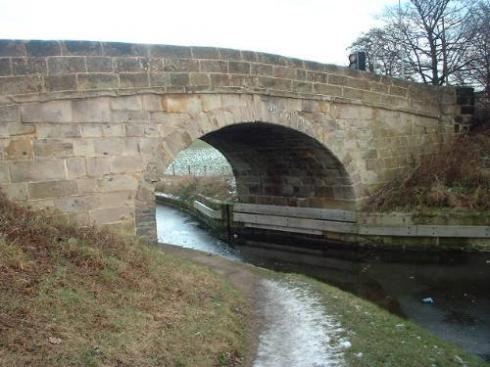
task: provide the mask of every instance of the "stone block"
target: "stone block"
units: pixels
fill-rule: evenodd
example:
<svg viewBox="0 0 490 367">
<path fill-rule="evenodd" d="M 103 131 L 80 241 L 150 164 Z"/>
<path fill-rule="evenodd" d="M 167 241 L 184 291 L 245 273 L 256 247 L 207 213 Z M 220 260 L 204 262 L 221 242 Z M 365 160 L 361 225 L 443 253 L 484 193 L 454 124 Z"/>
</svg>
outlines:
<svg viewBox="0 0 490 367">
<path fill-rule="evenodd" d="M 358 89 L 348 88 L 349 87 L 344 87 L 343 90 L 343 95 L 345 98 L 362 100 L 364 97 L 366 92 L 362 90 Z"/>
<path fill-rule="evenodd" d="M 97 180 L 97 186 L 100 192 L 105 192 L 128 191 L 136 191 L 138 186 L 138 179 L 131 175 L 112 175 L 110 176 L 106 176 Z"/>
<path fill-rule="evenodd" d="M 100 225 L 105 224 L 121 222 L 133 218 L 134 209 L 127 207 L 118 207 L 114 208 L 109 208 L 97 209 L 89 211 L 91 221 L 92 221 Z"/>
<path fill-rule="evenodd" d="M 19 121 L 18 116 L 18 106 L 12 105 L 8 106 L 4 106 L 0 107 L 0 123 L 7 122 L 14 122 Z"/>
<path fill-rule="evenodd" d="M 82 137 L 87 138 L 99 138 L 103 136 L 102 133 L 102 129 L 101 124 L 82 124 L 80 127 L 81 135 Z"/>
<path fill-rule="evenodd" d="M 149 66 L 148 59 L 144 58 L 140 58 L 132 57 L 131 58 L 125 57 L 120 58 L 114 58 L 113 63 L 115 72 L 145 72 Z"/>
<path fill-rule="evenodd" d="M 306 73 L 306 79 L 309 81 L 314 82 L 327 84 L 328 82 L 328 74 L 320 72 L 308 71 Z"/>
<path fill-rule="evenodd" d="M 260 64 L 251 64 L 251 74 L 255 75 L 272 76 L 273 74 L 273 67 L 272 65 Z"/>
<path fill-rule="evenodd" d="M 273 65 L 273 71 L 272 76 L 287 79 L 296 79 L 296 68 L 285 66 Z"/>
<path fill-rule="evenodd" d="M 131 88 L 148 87 L 149 85 L 149 81 L 148 74 L 146 73 L 121 73 L 120 76 L 120 87 L 123 88 Z"/>
<path fill-rule="evenodd" d="M 10 182 L 10 177 L 9 166 L 7 162 L 4 162 L 0 161 L 0 184 L 5 184 Z"/>
<path fill-rule="evenodd" d="M 93 41 L 64 41 L 60 44 L 64 55 L 73 56 L 94 56 L 101 55 L 102 51 L 101 43 Z"/>
<path fill-rule="evenodd" d="M 163 69 L 160 71 L 169 72 L 184 72 L 186 73 L 199 71 L 199 61 L 191 59 L 164 59 L 162 65 Z"/>
<path fill-rule="evenodd" d="M 76 90 L 77 88 L 77 79 L 75 73 L 70 75 L 61 75 L 45 76 L 45 81 L 46 89 L 51 91 L 55 91 Z"/>
<path fill-rule="evenodd" d="M 86 164 L 87 172 L 88 176 L 95 177 L 100 177 L 106 174 L 111 174 L 111 163 L 114 157 L 90 157 L 86 159 Z"/>
<path fill-rule="evenodd" d="M 216 60 L 200 60 L 199 63 L 199 72 L 224 73 L 228 73 L 228 64 L 226 61 Z"/>
<path fill-rule="evenodd" d="M 299 93 L 312 93 L 313 91 L 313 83 L 300 81 L 293 81 L 293 85 L 292 87 L 294 92 Z"/>
<path fill-rule="evenodd" d="M 58 180 L 65 178 L 65 168 L 63 160 L 35 160 L 33 161 L 18 161 L 10 167 L 11 182 L 15 183 L 18 182 L 39 181 Z"/>
<path fill-rule="evenodd" d="M 40 123 L 36 124 L 36 135 L 39 139 L 54 138 L 78 138 L 82 136 L 80 130 L 80 126 L 77 124 L 53 124 L 49 123 L 43 124 Z"/>
<path fill-rule="evenodd" d="M 191 47 L 192 56 L 193 58 L 204 59 L 218 59 L 220 58 L 220 54 L 218 49 L 217 48 L 209 47 Z"/>
<path fill-rule="evenodd" d="M 111 122 L 111 112 L 109 102 L 109 98 L 102 97 L 102 98 L 75 100 L 71 100 L 72 112 L 72 121 L 77 122 L 84 122 L 88 123 L 95 122 Z"/>
<path fill-rule="evenodd" d="M 150 118 L 150 113 L 149 113 L 145 111 L 130 111 L 123 110 L 119 111 L 113 111 L 112 114 L 112 122 L 117 123 L 140 122 L 148 122 Z"/>
<path fill-rule="evenodd" d="M 83 57 L 73 56 L 75 57 L 52 57 L 48 58 L 48 71 L 50 75 L 61 74 L 68 74 L 75 73 L 86 72 L 85 61 Z"/>
<path fill-rule="evenodd" d="M 147 57 L 149 53 L 149 47 L 146 45 L 137 44 L 133 44 L 118 42 L 102 42 L 103 51 L 103 55 L 108 56 L 115 56 L 113 57 L 122 56 Z"/>
<path fill-rule="evenodd" d="M 127 124 L 126 125 L 126 136 L 129 137 L 140 137 L 144 136 L 145 130 L 145 125 L 140 123 L 129 123 Z"/>
<path fill-rule="evenodd" d="M 370 107 L 366 107 L 354 105 L 349 105 L 345 104 L 341 105 L 340 104 L 336 106 L 336 117 L 340 119 L 368 120 L 372 120 L 374 116 L 374 109 Z"/>
<path fill-rule="evenodd" d="M 37 211 L 44 210 L 50 210 L 54 208 L 54 200 L 52 199 L 44 199 L 42 200 L 30 201 L 24 204 L 31 210 Z"/>
<path fill-rule="evenodd" d="M 170 85 L 174 87 L 183 87 L 188 86 L 190 81 L 189 78 L 189 74 L 187 73 L 171 73 L 170 76 Z"/>
<path fill-rule="evenodd" d="M 23 104 L 21 107 L 21 118 L 22 122 L 40 122 L 65 123 L 70 123 L 72 120 L 72 110 L 70 101 L 52 101 L 43 103 Z"/>
<path fill-rule="evenodd" d="M 111 172 L 116 174 L 125 173 L 134 173 L 139 172 L 143 170 L 145 166 L 145 162 L 143 158 L 139 155 L 133 156 L 118 156 L 113 158 L 111 165 Z"/>
<path fill-rule="evenodd" d="M 79 178 L 83 177 L 87 175 L 86 163 L 85 158 L 82 158 L 79 157 L 75 158 L 70 158 L 66 160 L 66 168 L 67 178 L 70 179 Z"/>
<path fill-rule="evenodd" d="M 105 124 L 101 125 L 101 128 L 103 137 L 124 137 L 126 134 L 125 127 L 124 125 L 119 123 L 120 124 Z"/>
<path fill-rule="evenodd" d="M 97 179 L 93 178 L 82 178 L 76 180 L 78 189 L 78 192 L 81 194 L 94 193 L 98 191 L 97 183 Z"/>
<path fill-rule="evenodd" d="M 7 159 L 12 160 L 25 160 L 32 159 L 33 155 L 33 148 L 31 139 L 17 139 L 9 141 L 11 142 L 6 146 L 5 151 Z"/>
<path fill-rule="evenodd" d="M 214 110 L 216 110 L 222 107 L 222 99 L 220 95 L 210 94 L 205 94 L 200 96 L 202 105 L 202 111 L 204 112 L 208 112 Z"/>
<path fill-rule="evenodd" d="M 390 94 L 398 96 L 405 97 L 407 96 L 408 90 L 407 88 L 400 87 L 395 85 L 391 85 L 393 86 L 390 86 Z"/>
<path fill-rule="evenodd" d="M 159 58 L 150 58 L 149 61 L 149 69 L 150 73 L 160 73 L 164 72 L 165 69 L 164 65 L 165 59 Z"/>
<path fill-rule="evenodd" d="M 132 155 L 137 153 L 138 149 L 136 141 L 128 139 L 118 138 L 104 138 L 102 139 L 96 139 L 94 142 L 95 153 L 98 155 L 116 156 L 123 155 Z"/>
<path fill-rule="evenodd" d="M 12 73 L 11 60 L 8 58 L 0 58 L 0 76 L 10 76 Z"/>
<path fill-rule="evenodd" d="M 0 40 L 0 57 L 11 57 L 26 56 L 26 52 L 25 43 L 23 42 L 12 40 Z"/>
<path fill-rule="evenodd" d="M 169 86 L 171 82 L 170 81 L 170 73 L 165 72 L 163 73 L 151 73 L 150 76 L 150 85 L 153 87 L 162 87 Z"/>
<path fill-rule="evenodd" d="M 117 89 L 119 82 L 116 74 L 108 73 L 92 73 L 90 74 L 82 74 L 78 75 L 78 88 L 82 90 L 99 89 Z"/>
<path fill-rule="evenodd" d="M 34 146 L 34 153 L 37 158 L 60 158 L 73 156 L 74 153 L 73 148 L 73 143 L 62 140 L 50 139 L 42 139 L 40 140 L 34 140 L 33 144 Z"/>
<path fill-rule="evenodd" d="M 7 196 L 10 200 L 20 201 L 24 201 L 28 199 L 28 196 L 27 183 L 14 183 L 6 185 L 2 185 L 2 190 Z"/>
<path fill-rule="evenodd" d="M 74 156 L 79 156 L 90 157 L 95 155 L 95 152 L 94 143 L 92 139 L 77 139 L 73 141 Z"/>
<path fill-rule="evenodd" d="M 100 207 L 107 208 L 112 208 L 124 206 L 130 206 L 134 205 L 134 201 L 135 191 L 123 191 L 119 192 L 101 193 L 97 197 Z"/>
<path fill-rule="evenodd" d="M 173 113 L 191 113 L 196 114 L 202 111 L 201 99 L 197 96 L 181 95 L 167 95 L 162 98 L 162 104 L 166 112 Z"/>
<path fill-rule="evenodd" d="M 162 99 L 160 95 L 152 94 L 142 95 L 143 106 L 143 110 L 146 111 L 163 111 L 162 103 Z"/>
<path fill-rule="evenodd" d="M 29 183 L 28 186 L 29 198 L 32 199 L 58 198 L 62 198 L 68 196 L 74 195 L 78 193 L 78 189 L 76 181 L 50 181 L 48 182 L 43 182 Z"/>
<path fill-rule="evenodd" d="M 195 86 L 210 86 L 211 81 L 209 75 L 205 73 L 190 73 L 190 85 Z"/>
<path fill-rule="evenodd" d="M 77 213 L 84 212 L 98 207 L 99 203 L 96 195 L 83 195 L 85 196 L 67 197 L 63 197 L 54 200 L 54 206 L 63 212 L 68 213 L 73 213 L 71 212 Z"/>
<path fill-rule="evenodd" d="M 88 57 L 86 58 L 87 70 L 89 72 L 112 73 L 113 71 L 113 65 L 112 58 L 110 57 Z"/>
<path fill-rule="evenodd" d="M 233 61 L 229 61 L 228 66 L 229 73 L 242 74 L 250 74 L 251 69 L 250 67 L 250 63 L 246 62 Z"/>
<path fill-rule="evenodd" d="M 31 75 L 29 76 L 14 76 L 0 77 L 0 95 L 16 95 L 21 94 L 36 93 L 41 91 L 43 87 L 43 81 L 41 75 Z"/>
<path fill-rule="evenodd" d="M 27 56 L 33 57 L 56 56 L 61 55 L 61 50 L 60 45 L 58 41 L 48 41 L 33 40 L 25 42 L 26 52 L 27 50 Z"/>
<path fill-rule="evenodd" d="M 191 51 L 189 47 L 178 46 L 162 45 L 151 45 L 149 51 L 151 57 L 156 57 L 172 59 L 173 58 L 192 58 Z"/>
<path fill-rule="evenodd" d="M 13 73 L 16 75 L 21 75 L 36 74 L 38 73 L 43 74 L 47 74 L 47 66 L 45 58 L 13 58 L 12 63 Z"/>
<path fill-rule="evenodd" d="M 345 85 L 346 83 L 346 79 L 348 79 L 344 76 L 338 75 L 334 75 L 330 74 L 329 76 L 328 74 L 328 82 L 329 84 L 338 85 Z"/>
<path fill-rule="evenodd" d="M 12 122 L 7 124 L 8 130 L 8 137 L 12 138 L 15 137 L 25 137 L 29 136 L 33 137 L 36 132 L 36 128 L 37 127 L 32 124 L 16 122 Z"/>
<path fill-rule="evenodd" d="M 269 89 L 280 90 L 284 90 L 288 91 L 292 89 L 292 81 L 288 79 L 272 78 L 259 76 L 258 79 L 258 86 Z"/>
<path fill-rule="evenodd" d="M 141 111 L 142 109 L 142 100 L 140 96 L 122 96 L 115 98 L 111 98 L 110 102 L 111 104 L 111 108 L 114 110 L 124 110 Z"/>
<path fill-rule="evenodd" d="M 348 87 L 356 89 L 369 90 L 370 87 L 369 82 L 368 80 L 355 78 L 346 78 L 345 81 L 345 85 Z"/>
<path fill-rule="evenodd" d="M 219 51 L 221 58 L 228 60 L 240 60 L 242 59 L 240 50 L 230 49 L 226 49 L 220 48 Z"/>
<path fill-rule="evenodd" d="M 229 74 L 210 74 L 211 82 L 212 87 L 221 87 L 228 86 L 230 77 Z"/>
</svg>

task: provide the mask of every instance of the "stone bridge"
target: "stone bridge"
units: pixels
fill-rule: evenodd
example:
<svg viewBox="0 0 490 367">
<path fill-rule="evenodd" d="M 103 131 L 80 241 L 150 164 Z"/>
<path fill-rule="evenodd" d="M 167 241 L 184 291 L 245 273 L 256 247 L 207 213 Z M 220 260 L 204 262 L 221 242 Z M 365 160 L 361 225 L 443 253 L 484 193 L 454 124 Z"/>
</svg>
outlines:
<svg viewBox="0 0 490 367">
<path fill-rule="evenodd" d="M 155 231 L 153 186 L 176 155 L 199 137 L 222 152 L 229 161 L 236 177 L 240 202 L 247 203 L 309 207 L 353 209 L 376 187 L 417 162 L 422 154 L 431 154 L 461 130 L 462 112 L 454 89 L 431 87 L 344 68 L 256 52 L 214 48 L 73 41 L 22 41 L 0 40 L 0 187 L 10 198 L 35 208 L 56 208 L 81 223 L 111 224 L 150 235 Z"/>
</svg>

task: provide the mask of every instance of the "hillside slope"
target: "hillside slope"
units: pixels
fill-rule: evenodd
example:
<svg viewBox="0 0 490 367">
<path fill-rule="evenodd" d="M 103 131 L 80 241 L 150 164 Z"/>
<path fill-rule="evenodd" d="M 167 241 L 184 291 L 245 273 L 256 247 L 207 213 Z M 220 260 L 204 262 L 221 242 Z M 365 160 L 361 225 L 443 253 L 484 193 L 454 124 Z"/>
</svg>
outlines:
<svg viewBox="0 0 490 367">
<path fill-rule="evenodd" d="M 134 238 L 125 237 L 94 228 L 84 229 L 53 219 L 42 213 L 34 213 L 9 202 L 0 194 L 0 366 L 195 366 L 232 365 L 237 364 L 243 343 L 247 309 L 242 299 L 226 282 L 210 271 L 167 255 L 161 251 Z"/>
</svg>

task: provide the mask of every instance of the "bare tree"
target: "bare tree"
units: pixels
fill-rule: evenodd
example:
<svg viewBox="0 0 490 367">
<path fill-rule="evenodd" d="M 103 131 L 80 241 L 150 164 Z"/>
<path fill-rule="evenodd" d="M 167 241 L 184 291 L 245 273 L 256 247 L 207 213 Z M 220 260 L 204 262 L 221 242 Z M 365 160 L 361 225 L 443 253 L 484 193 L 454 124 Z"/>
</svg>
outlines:
<svg viewBox="0 0 490 367">
<path fill-rule="evenodd" d="M 462 84 L 468 84 L 482 90 L 486 98 L 490 98 L 490 0 L 480 0 L 475 7 L 475 11 L 472 12 L 469 27 L 471 27 L 473 36 L 470 40 L 470 48 L 466 56 L 469 63 L 467 68 L 458 73 L 458 81 Z"/>
<path fill-rule="evenodd" d="M 447 84 L 456 79 L 455 75 L 470 67 L 471 61 L 468 57 L 471 47 L 469 41 L 474 37 L 475 28 L 468 26 L 474 1 L 470 0 L 411 0 L 398 7 L 388 8 L 382 18 L 384 25 L 381 29 L 372 29 L 352 44 L 351 49 L 360 49 L 362 45 L 372 48 L 369 52 L 381 59 L 391 61 L 387 65 L 397 67 L 385 68 L 378 68 L 377 72 L 389 73 L 394 76 L 400 76 L 403 69 L 406 78 L 421 81 L 425 83 L 439 85 Z"/>
</svg>

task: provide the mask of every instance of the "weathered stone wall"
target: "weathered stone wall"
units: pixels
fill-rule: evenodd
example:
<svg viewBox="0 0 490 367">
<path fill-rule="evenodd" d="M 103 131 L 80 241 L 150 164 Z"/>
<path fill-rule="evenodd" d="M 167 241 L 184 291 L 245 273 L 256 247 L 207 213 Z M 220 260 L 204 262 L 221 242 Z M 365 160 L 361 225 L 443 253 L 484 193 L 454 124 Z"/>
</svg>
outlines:
<svg viewBox="0 0 490 367">
<path fill-rule="evenodd" d="M 453 89 L 428 87 L 337 67 L 253 52 L 207 48 L 87 42 L 30 41 L 0 41 L 0 184 L 9 197 L 35 207 L 54 207 L 73 216 L 82 223 L 116 224 L 131 228 L 138 226 L 144 233 L 154 229 L 152 184 L 176 155 L 196 138 L 205 137 L 228 155 L 231 162 L 235 155 L 235 171 L 242 179 L 242 200 L 289 205 L 292 197 L 305 199 L 295 205 L 320 206 L 336 200 L 354 203 L 366 196 L 374 188 L 454 136 L 457 116 L 460 112 Z M 235 130 L 233 142 L 248 145 L 248 157 L 226 142 L 226 127 L 243 123 L 262 122 L 289 130 L 268 130 L 265 135 L 254 129 Z M 308 139 L 317 143 L 304 147 Z M 248 134 L 248 142 L 238 139 Z"/>
</svg>

